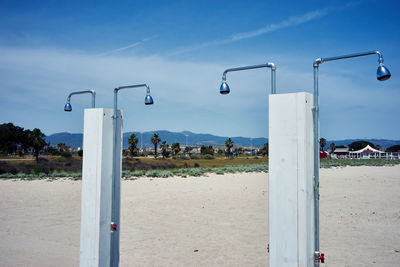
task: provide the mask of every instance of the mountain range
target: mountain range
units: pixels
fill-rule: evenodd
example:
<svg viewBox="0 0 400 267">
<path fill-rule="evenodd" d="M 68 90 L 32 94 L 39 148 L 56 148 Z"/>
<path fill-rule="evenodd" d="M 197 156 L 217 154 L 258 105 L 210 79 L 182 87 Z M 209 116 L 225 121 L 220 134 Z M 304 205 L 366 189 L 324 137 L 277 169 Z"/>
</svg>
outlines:
<svg viewBox="0 0 400 267">
<path fill-rule="evenodd" d="M 199 134 L 188 131 L 178 132 L 172 132 L 164 130 L 158 130 L 160 131 L 138 132 L 128 132 L 123 134 L 123 144 L 124 148 L 128 147 L 128 139 L 132 133 L 136 134 L 138 140 L 138 147 L 154 147 L 150 140 L 154 133 L 158 133 L 161 140 L 165 140 L 170 145 L 173 143 L 177 142 L 181 144 L 181 146 L 187 145 L 192 146 L 199 145 L 224 146 L 227 136 L 218 136 L 210 134 Z M 50 142 L 51 146 L 55 146 L 59 143 L 64 143 L 69 146 L 75 148 L 82 147 L 82 143 L 83 135 L 78 133 L 61 132 L 46 136 L 46 142 Z M 355 141 L 363 140 L 368 141 L 376 145 L 380 145 L 383 149 L 395 145 L 400 144 L 400 140 L 374 139 L 346 139 L 344 140 L 328 140 L 326 144 L 327 148 L 333 142 L 337 146 L 342 145 L 346 146 Z M 268 138 L 231 137 L 235 146 L 239 146 L 248 147 L 252 146 L 257 147 L 261 147 L 268 142 Z"/>
<path fill-rule="evenodd" d="M 158 130 L 160 131 L 141 132 L 128 132 L 123 134 L 123 144 L 124 148 L 128 147 L 128 139 L 132 133 L 136 134 L 138 141 L 138 147 L 154 147 L 150 140 L 154 133 L 158 133 L 161 140 L 166 141 L 170 145 L 173 143 L 177 142 L 181 144 L 181 146 L 187 145 L 192 146 L 198 145 L 217 146 L 225 146 L 225 140 L 229 137 L 218 136 L 210 134 L 199 134 L 188 131 L 178 132 L 172 132 L 164 130 Z M 83 134 L 74 134 L 66 132 L 61 132 L 46 136 L 46 142 L 50 142 L 51 146 L 55 146 L 59 143 L 64 143 L 68 146 L 75 148 L 82 147 Z M 234 142 L 234 145 L 239 146 L 247 146 L 262 147 L 269 140 L 265 138 L 234 137 L 231 137 Z"/>
</svg>

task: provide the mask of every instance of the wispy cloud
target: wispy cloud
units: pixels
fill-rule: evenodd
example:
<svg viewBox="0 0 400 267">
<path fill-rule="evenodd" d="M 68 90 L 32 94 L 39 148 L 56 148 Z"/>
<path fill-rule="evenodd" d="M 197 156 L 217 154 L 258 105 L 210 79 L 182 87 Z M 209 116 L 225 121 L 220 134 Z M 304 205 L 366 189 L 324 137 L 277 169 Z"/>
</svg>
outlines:
<svg viewBox="0 0 400 267">
<path fill-rule="evenodd" d="M 233 35 L 230 39 L 231 42 L 237 41 L 250 38 L 256 37 L 262 35 L 282 29 L 291 27 L 306 23 L 307 22 L 324 16 L 328 13 L 328 9 L 323 10 L 316 10 L 305 14 L 300 16 L 294 16 L 287 19 L 279 23 L 275 24 L 271 24 L 259 29 L 252 31 L 244 32 Z"/>
<path fill-rule="evenodd" d="M 105 56 L 103 55 L 108 55 L 119 52 L 135 47 L 136 47 L 140 45 L 145 42 L 149 41 L 157 37 L 157 35 L 149 37 L 148 37 L 136 42 L 131 44 L 127 46 L 122 47 L 105 52 L 104 52 L 98 55 Z"/>
<path fill-rule="evenodd" d="M 172 56 L 181 54 L 197 50 L 204 48 L 235 42 L 246 39 L 253 38 L 258 36 L 267 34 L 272 32 L 291 27 L 299 25 L 322 17 L 326 15 L 330 12 L 334 10 L 333 8 L 328 8 L 324 9 L 320 9 L 312 11 L 302 15 L 290 17 L 278 23 L 270 24 L 256 30 L 244 32 L 236 33 L 227 38 L 223 39 L 209 41 L 196 45 L 181 48 L 168 54 L 168 56 Z"/>
</svg>

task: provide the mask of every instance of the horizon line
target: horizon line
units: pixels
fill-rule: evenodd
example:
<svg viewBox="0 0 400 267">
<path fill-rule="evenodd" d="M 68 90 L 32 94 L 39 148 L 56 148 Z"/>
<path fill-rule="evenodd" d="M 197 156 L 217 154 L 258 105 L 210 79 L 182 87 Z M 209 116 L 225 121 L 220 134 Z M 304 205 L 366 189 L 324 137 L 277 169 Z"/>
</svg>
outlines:
<svg viewBox="0 0 400 267">
<path fill-rule="evenodd" d="M 185 132 L 189 132 L 193 134 L 199 135 L 203 134 L 204 135 L 212 135 L 216 137 L 222 137 L 239 138 L 260 139 L 270 139 L 267 137 L 257 137 L 239 136 L 219 135 L 211 133 L 199 133 L 188 130 L 179 131 L 163 130 L 151 130 L 147 131 L 131 131 L 123 132 L 123 134 L 136 133 L 134 132 L 141 133 L 147 133 L 168 132 L 178 134 L 182 134 Z M 338 138 L 326 138 L 322 136 L 321 138 L 325 138 L 328 141 L 335 141 L 356 140 L 367 140 L 396 141 L 400 142 L 400 138 L 398 139 L 393 139 L 385 137 L 360 137 Z M 70 134 L 79 134 L 83 135 L 83 131 L 82 133 L 74 133 L 63 131 L 64 132 L 59 132 L 50 134 L 45 136 L 48 137 L 52 135 L 65 133 Z"/>
</svg>

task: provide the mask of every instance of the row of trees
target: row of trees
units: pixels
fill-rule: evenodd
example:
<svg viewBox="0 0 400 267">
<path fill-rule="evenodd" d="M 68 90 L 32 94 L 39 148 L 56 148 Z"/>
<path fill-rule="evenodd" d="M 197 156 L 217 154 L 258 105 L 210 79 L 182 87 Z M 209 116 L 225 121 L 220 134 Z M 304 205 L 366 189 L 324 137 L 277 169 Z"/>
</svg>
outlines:
<svg viewBox="0 0 400 267">
<path fill-rule="evenodd" d="M 44 138 L 45 136 L 40 129 L 36 128 L 32 130 L 21 128 L 23 127 L 16 126 L 11 123 L 0 124 L 0 153 L 7 154 L 17 154 L 17 153 L 21 155 L 27 153 L 28 150 L 32 149 L 36 159 L 38 162 L 38 157 L 41 150 L 47 145 Z"/>
<path fill-rule="evenodd" d="M 170 147 L 165 140 L 163 142 L 157 133 L 154 133 L 150 140 L 154 147 L 154 155 L 156 159 L 158 155 L 158 144 L 160 144 L 159 147 L 161 150 L 161 154 L 163 158 L 166 158 L 170 155 L 171 151 L 175 157 L 181 150 L 179 142 L 175 142 Z M 234 141 L 229 137 L 225 142 L 225 146 L 226 148 L 225 155 L 230 157 L 234 155 L 239 156 L 244 152 L 242 147 L 237 147 L 232 151 L 234 145 Z M 133 132 L 128 139 L 129 146 L 128 149 L 131 156 L 138 156 L 139 152 L 137 147 L 138 143 L 138 137 Z M 202 145 L 199 152 L 203 155 L 214 155 L 216 151 L 212 146 L 208 146 Z M 268 143 L 266 143 L 260 151 L 260 155 L 268 155 Z M 186 146 L 184 152 L 186 155 L 193 149 L 189 146 Z M 220 150 L 216 152 L 223 155 L 224 151 Z M 171 148 L 170 151 L 167 149 Z"/>
<path fill-rule="evenodd" d="M 71 148 L 64 143 L 58 143 L 56 147 L 51 146 L 50 143 L 46 143 L 45 139 L 45 135 L 40 129 L 36 128 L 32 130 L 21 128 L 23 127 L 16 126 L 11 123 L 7 123 L 3 124 L 0 124 L 0 153 L 7 155 L 16 155 L 23 156 L 27 154 L 34 154 L 37 163 L 39 160 L 39 154 L 43 151 L 51 155 L 60 155 L 69 159 L 72 155 L 70 152 Z M 83 156 L 83 151 L 81 150 L 77 152 L 79 156 Z"/>
<path fill-rule="evenodd" d="M 151 136 L 151 141 L 154 146 L 155 156 L 156 159 L 158 155 L 158 145 L 161 141 L 160 147 L 163 158 L 168 157 L 171 152 L 169 151 L 168 150 L 169 146 L 165 140 L 163 142 L 157 133 L 154 133 L 152 137 Z M 129 151 L 131 156 L 137 156 L 138 154 L 138 147 L 137 149 L 138 139 L 136 135 L 137 134 L 132 133 L 128 139 L 129 147 Z M 180 144 L 181 143 L 176 142 L 171 145 L 171 151 L 176 155 L 181 151 Z M 187 150 L 187 148 L 184 149 Z"/>
<path fill-rule="evenodd" d="M 68 153 L 70 157 L 69 148 L 65 143 L 59 143 L 56 148 L 45 142 L 45 135 L 37 128 L 31 130 L 16 126 L 11 123 L 0 124 L 0 153 L 5 154 L 16 154 L 23 155 L 32 150 L 37 162 L 40 151 L 46 149 L 46 151 L 51 154 L 56 155 L 64 153 Z M 161 143 L 160 145 L 161 153 L 164 158 L 169 156 L 171 152 L 176 156 L 181 150 L 180 143 L 176 142 L 169 146 L 166 141 L 162 141 L 158 134 L 154 133 L 150 140 L 154 146 L 155 156 L 157 159 L 158 153 L 158 144 Z M 237 147 L 232 151 L 235 142 L 230 138 L 225 141 L 225 155 L 228 156 L 239 155 L 243 154 L 243 148 Z M 139 151 L 137 147 L 138 142 L 138 138 L 135 134 L 131 134 L 130 138 L 128 139 L 130 156 L 137 156 Z M 212 146 L 203 146 L 199 149 L 202 155 L 214 155 L 216 151 Z M 260 151 L 262 155 L 268 155 L 268 144 L 265 144 L 263 148 Z M 193 149 L 190 147 L 185 147 L 185 153 L 187 154 Z M 223 154 L 224 151 L 218 149 L 217 154 Z M 82 156 L 82 151 L 79 151 L 78 155 Z M 169 152 L 169 147 L 171 148 Z"/>
</svg>

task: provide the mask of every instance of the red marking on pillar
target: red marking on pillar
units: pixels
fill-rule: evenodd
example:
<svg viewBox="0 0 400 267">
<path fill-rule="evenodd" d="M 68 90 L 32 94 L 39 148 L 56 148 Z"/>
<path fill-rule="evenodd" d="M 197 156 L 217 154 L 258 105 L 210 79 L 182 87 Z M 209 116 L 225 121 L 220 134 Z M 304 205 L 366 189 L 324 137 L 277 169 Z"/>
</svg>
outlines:
<svg viewBox="0 0 400 267">
<path fill-rule="evenodd" d="M 324 263 L 325 258 L 324 257 L 324 253 L 321 253 L 320 258 L 321 263 Z"/>
</svg>

